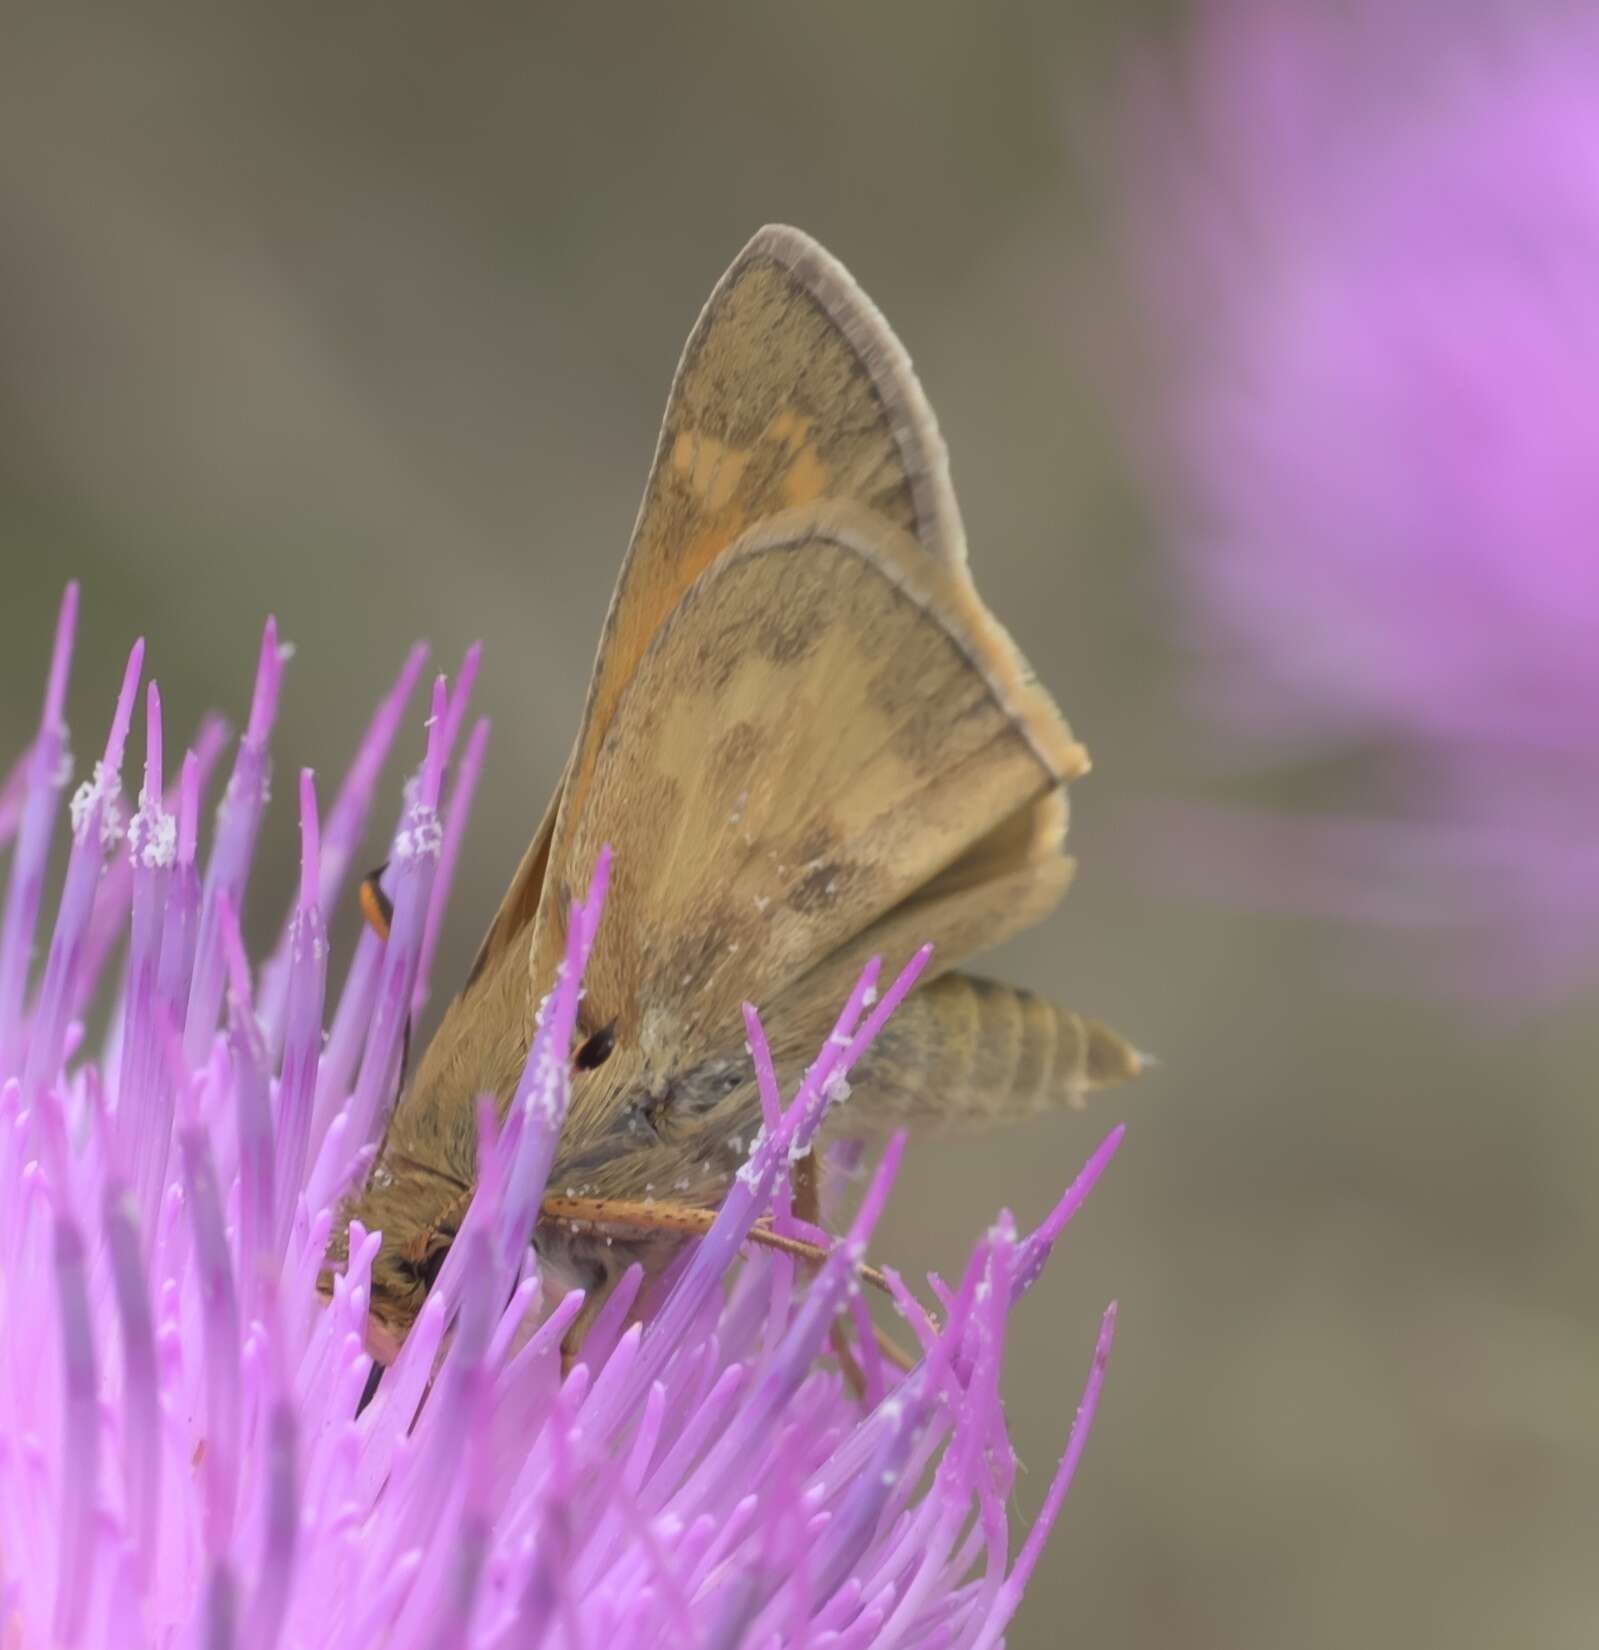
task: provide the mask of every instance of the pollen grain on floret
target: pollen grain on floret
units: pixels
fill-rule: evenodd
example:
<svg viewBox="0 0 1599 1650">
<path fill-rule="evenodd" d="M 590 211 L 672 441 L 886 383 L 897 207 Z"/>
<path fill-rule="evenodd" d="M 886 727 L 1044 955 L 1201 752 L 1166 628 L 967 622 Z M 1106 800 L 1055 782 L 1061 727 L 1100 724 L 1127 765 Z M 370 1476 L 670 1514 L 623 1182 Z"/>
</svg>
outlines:
<svg viewBox="0 0 1599 1650">
<path fill-rule="evenodd" d="M 162 806 L 159 798 L 153 798 L 141 790 L 139 806 L 129 821 L 127 829 L 127 844 L 130 858 L 136 866 L 149 870 L 169 870 L 177 860 L 177 817 Z"/>
<path fill-rule="evenodd" d="M 81 784 L 71 800 L 70 807 L 71 830 L 75 841 L 81 842 L 98 810 L 100 847 L 105 850 L 113 849 L 122 840 L 123 830 L 121 815 L 121 775 L 104 761 L 96 761 L 91 778 Z"/>
<path fill-rule="evenodd" d="M 393 858 L 397 861 L 404 861 L 425 857 L 437 858 L 443 846 L 444 832 L 436 809 L 418 802 L 409 809 L 405 825 L 396 833 L 393 844 Z"/>
</svg>

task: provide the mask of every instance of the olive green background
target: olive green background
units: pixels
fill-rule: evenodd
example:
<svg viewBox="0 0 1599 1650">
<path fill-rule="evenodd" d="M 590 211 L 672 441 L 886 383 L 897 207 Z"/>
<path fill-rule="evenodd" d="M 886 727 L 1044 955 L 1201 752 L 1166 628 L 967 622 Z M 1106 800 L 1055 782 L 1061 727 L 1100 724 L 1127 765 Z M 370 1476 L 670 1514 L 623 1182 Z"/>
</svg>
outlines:
<svg viewBox="0 0 1599 1650">
<path fill-rule="evenodd" d="M 1073 803 L 1082 878 L 1060 914 L 995 966 L 1114 1021 L 1164 1060 L 1147 1083 L 989 1144 L 916 1146 L 877 1250 L 903 1268 L 952 1267 L 1000 1204 L 1036 1220 L 1111 1122 L 1131 1123 L 1126 1148 L 1015 1322 L 1007 1391 L 1025 1474 L 1014 1508 L 1020 1537 L 1066 1435 L 1104 1301 L 1119 1298 L 1123 1317 L 1098 1430 L 1011 1643 L 1242 1648 L 1590 1643 L 1595 1610 L 1596 1396 L 1593 1033 L 1582 1005 L 1500 1018 L 1411 992 L 1399 959 L 1353 983 L 1333 928 L 1178 898 L 1137 848 L 1145 803 L 1203 793 L 1208 770 L 1155 531 L 1120 441 L 1117 366 L 1140 332 L 1095 202 L 1110 182 L 1094 144 L 1134 31 L 1167 23 L 1154 5 L 698 4 L 214 8 L 191 2 L 132 14 L 40 5 L 8 16 L 0 85 L 0 749 L 28 738 L 62 579 L 83 578 L 84 644 L 70 702 L 80 752 L 99 739 L 126 644 L 142 631 L 178 737 L 207 706 L 242 713 L 259 622 L 270 609 L 296 644 L 276 746 L 279 777 L 250 914 L 263 932 L 290 888 L 296 846 L 287 776 L 307 762 L 330 784 L 409 641 L 424 634 L 446 664 L 481 636 L 492 753 L 440 963 L 442 983 L 460 974 L 573 734 L 601 616 L 634 513 L 671 368 L 701 300 L 745 237 L 769 219 L 804 225 L 846 260 L 907 340 L 948 436 L 979 582 L 1097 756 Z M 1312 773 L 1312 790 L 1337 803 L 1364 783 L 1359 759 Z"/>
</svg>

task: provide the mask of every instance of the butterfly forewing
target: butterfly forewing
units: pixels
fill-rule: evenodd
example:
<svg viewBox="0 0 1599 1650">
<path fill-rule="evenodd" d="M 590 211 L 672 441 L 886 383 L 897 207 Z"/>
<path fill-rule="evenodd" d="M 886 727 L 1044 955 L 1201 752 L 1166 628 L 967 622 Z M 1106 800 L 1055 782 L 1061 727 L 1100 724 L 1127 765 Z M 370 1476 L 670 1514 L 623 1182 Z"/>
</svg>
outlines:
<svg viewBox="0 0 1599 1650">
<path fill-rule="evenodd" d="M 531 924 L 537 911 L 559 804 L 571 793 L 571 816 L 580 811 L 597 749 L 646 646 L 695 578 L 752 527 L 790 508 L 822 500 L 854 500 L 909 533 L 925 553 L 953 565 L 965 563 L 965 543 L 942 440 L 904 348 L 844 267 L 809 237 L 785 226 L 769 226 L 753 237 L 716 286 L 684 348 L 671 391 L 644 497 L 603 632 L 580 732 L 564 779 L 481 947 L 472 978 Z"/>
<path fill-rule="evenodd" d="M 509 1100 L 564 946 L 569 903 L 606 843 L 615 851 L 612 891 L 587 974 L 572 1102 L 551 1185 L 564 1194 L 710 1205 L 721 1196 L 758 1118 L 738 1006 L 760 1004 L 786 1072 L 810 1059 L 859 967 L 876 952 L 892 967 L 929 939 L 938 947 L 935 969 L 876 1048 L 841 1124 L 869 1135 L 891 1120 L 975 1123 L 1024 1114 L 1136 1071 L 1137 1057 L 1115 1034 L 1028 994 L 939 971 L 1045 915 L 1068 883 L 1065 784 L 1087 770 L 1086 753 L 972 584 L 942 442 L 902 345 L 839 263 L 797 230 L 768 227 L 750 242 L 713 292 L 683 352 L 628 554 L 605 623 L 581 727 L 560 784 L 484 942 L 466 989 L 452 1006 L 392 1120 L 381 1165 L 357 1212 L 380 1216 L 386 1235 L 374 1276 L 374 1311 L 402 1332 L 419 1299 L 414 1267 L 475 1174 L 474 1103 L 481 1091 Z"/>
</svg>

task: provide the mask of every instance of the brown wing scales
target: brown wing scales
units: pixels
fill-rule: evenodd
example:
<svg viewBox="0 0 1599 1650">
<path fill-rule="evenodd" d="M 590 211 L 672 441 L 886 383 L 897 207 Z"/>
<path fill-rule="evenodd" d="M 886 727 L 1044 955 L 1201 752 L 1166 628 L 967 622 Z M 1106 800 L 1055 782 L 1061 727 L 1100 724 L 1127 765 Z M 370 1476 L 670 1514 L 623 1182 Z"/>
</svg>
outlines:
<svg viewBox="0 0 1599 1650">
<path fill-rule="evenodd" d="M 960 626 L 954 604 L 879 523 L 867 544 L 826 515 L 813 514 L 782 537 L 763 535 L 702 576 L 641 662 L 596 762 L 589 804 L 572 824 L 570 864 L 587 865 L 607 841 L 615 851 L 611 911 L 588 965 L 585 1017 L 616 1026 L 617 1044 L 637 1043 L 662 1080 L 691 1054 L 741 1048 L 740 1002 L 781 1003 L 784 990 L 975 850 L 993 855 L 994 819 L 1021 815 L 1057 790 L 1061 773 L 1038 758 L 1041 744 L 1066 767 L 1079 752 L 1056 713 L 1031 731 L 1019 726 Z M 552 899 L 540 913 L 540 934 L 553 952 L 563 936 L 562 907 Z M 587 1095 L 575 1102 L 570 1129 L 582 1135 Z M 602 1112 L 614 1098 L 595 1090 L 593 1105 Z"/>
<path fill-rule="evenodd" d="M 1061 785 L 1009 816 L 929 881 L 792 984 L 771 1008 L 783 1052 L 805 1060 L 870 958 L 880 957 L 891 976 L 923 944 L 935 947 L 922 979 L 929 982 L 977 951 L 986 950 L 1042 920 L 1062 898 L 1075 872 L 1075 862 L 1063 852 L 1068 812 L 1065 788 Z"/>
<path fill-rule="evenodd" d="M 680 359 L 634 534 L 602 634 L 594 676 L 556 830 L 555 864 L 569 859 L 563 834 L 586 809 L 594 762 L 622 698 L 652 639 L 698 576 L 746 534 L 788 511 L 829 501 L 854 504 L 905 535 L 921 557 L 953 567 L 965 564 L 964 536 L 936 423 L 902 347 L 870 301 L 836 260 L 800 232 L 775 225 L 756 234 L 713 291 Z"/>
<path fill-rule="evenodd" d="M 716 286 L 685 346 L 672 386 L 651 472 L 603 632 L 582 726 L 566 775 L 480 949 L 470 980 L 532 923 L 542 896 L 552 840 L 584 807 L 598 748 L 648 644 L 695 579 L 751 528 L 791 509 L 826 500 L 853 501 L 907 533 L 924 554 L 952 566 L 965 565 L 965 542 L 942 439 L 906 352 L 868 297 L 825 249 L 796 229 L 770 225 L 751 239 Z"/>
<path fill-rule="evenodd" d="M 528 931 L 536 915 L 543 892 L 555 822 L 564 789 L 564 779 L 547 804 L 545 813 L 513 877 L 508 889 L 473 962 L 466 984 L 469 989 L 493 959 L 505 957 L 513 941 Z"/>
</svg>

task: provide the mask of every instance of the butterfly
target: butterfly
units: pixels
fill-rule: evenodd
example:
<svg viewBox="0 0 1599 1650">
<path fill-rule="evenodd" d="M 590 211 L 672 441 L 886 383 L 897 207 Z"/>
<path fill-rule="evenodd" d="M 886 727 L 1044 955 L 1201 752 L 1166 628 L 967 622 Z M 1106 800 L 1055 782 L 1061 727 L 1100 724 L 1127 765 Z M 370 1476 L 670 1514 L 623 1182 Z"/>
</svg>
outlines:
<svg viewBox="0 0 1599 1650">
<path fill-rule="evenodd" d="M 714 289 L 682 353 L 629 550 L 604 625 L 580 730 L 562 776 L 472 967 L 392 1114 L 370 1180 L 344 1214 L 383 1234 L 372 1272 L 370 1347 L 390 1358 L 419 1311 L 472 1195 L 478 1095 L 509 1105 L 527 1057 L 538 1010 L 565 952 L 570 906 L 604 844 L 614 851 L 611 893 L 586 972 L 566 1118 L 533 1246 L 589 1291 L 588 1317 L 630 1260 L 657 1266 L 712 1216 L 761 1121 L 740 1005 L 759 1005 L 780 1075 L 792 1083 L 814 1056 L 864 963 L 878 955 L 892 969 L 930 940 L 933 963 L 852 1076 L 853 1097 L 828 1128 L 869 1141 L 899 1127 L 979 1130 L 1055 1108 L 1138 1072 L 1138 1053 L 1107 1027 L 1024 990 L 955 971 L 955 963 L 1044 918 L 1068 888 L 1067 786 L 1089 771 L 1087 753 L 973 585 L 943 442 L 905 350 L 869 298 L 831 254 L 795 228 L 766 227 L 749 242 Z"/>
</svg>

